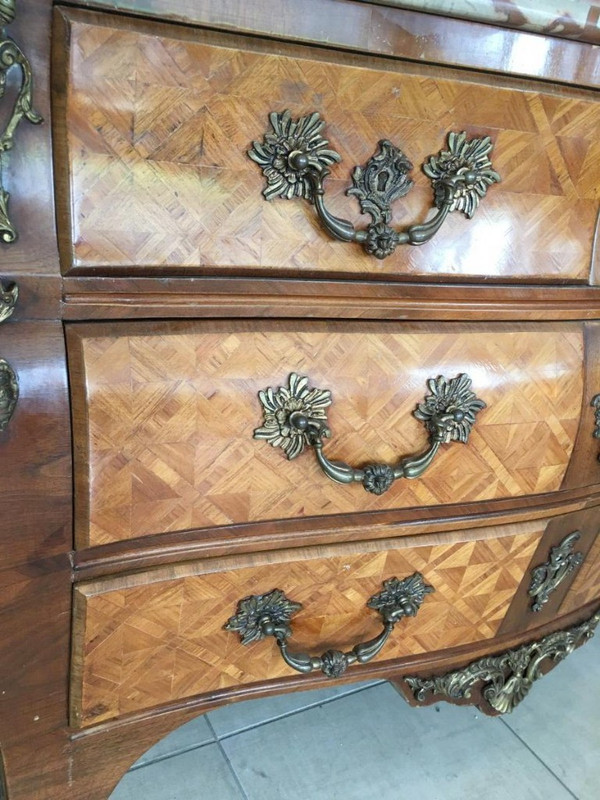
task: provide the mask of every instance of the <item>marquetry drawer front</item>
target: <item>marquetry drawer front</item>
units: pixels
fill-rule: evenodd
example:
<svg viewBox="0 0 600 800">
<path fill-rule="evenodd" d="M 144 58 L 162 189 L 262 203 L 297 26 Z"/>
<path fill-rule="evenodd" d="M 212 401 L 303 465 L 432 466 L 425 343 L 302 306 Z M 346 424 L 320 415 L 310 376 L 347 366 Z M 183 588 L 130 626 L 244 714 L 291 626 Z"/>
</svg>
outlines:
<svg viewBox="0 0 600 800">
<path fill-rule="evenodd" d="M 215 271 L 259 273 L 416 276 L 585 282 L 589 279 L 600 183 L 600 105 L 589 92 L 449 70 L 399 61 L 380 61 L 311 48 L 273 43 L 169 25 L 143 23 L 111 16 L 65 11 L 59 13 L 60 41 L 68 42 L 63 58 L 66 96 L 56 110 L 61 237 L 64 268 L 87 272 L 162 270 L 166 274 Z M 469 138 L 491 137 L 494 147 L 490 157 L 503 182 L 492 185 L 470 221 L 459 211 L 450 214 L 439 233 L 423 247 L 403 245 L 381 262 L 357 244 L 332 240 L 315 221 L 313 207 L 305 200 L 264 199 L 265 177 L 246 152 L 270 130 L 269 113 L 288 110 L 293 120 L 318 112 L 327 125 L 322 134 L 342 159 L 326 182 L 326 199 L 332 213 L 366 228 L 355 198 L 344 195 L 354 166 L 365 164 L 385 138 L 402 149 L 414 166 L 412 191 L 392 204 L 392 224 L 399 230 L 424 221 L 433 205 L 432 185 L 419 166 L 448 147 L 447 134 L 465 131 Z M 286 180 L 286 164 L 277 168 Z"/>
<path fill-rule="evenodd" d="M 278 323 L 167 322 L 72 325 L 67 328 L 75 427 L 77 544 L 81 547 L 172 531 L 267 520 L 436 505 L 551 492 L 561 487 L 577 433 L 583 391 L 582 332 L 580 325 L 426 325 L 298 322 Z M 287 385 L 291 372 L 309 377 L 312 386 L 331 389 L 333 400 L 327 411 L 332 437 L 323 441 L 328 457 L 359 467 L 377 462 L 392 465 L 427 448 L 428 436 L 425 426 L 413 413 L 429 392 L 427 380 L 469 374 L 473 391 L 487 406 L 478 411 L 467 442 L 444 443 L 421 478 L 396 480 L 384 494 L 373 494 L 358 483 L 343 486 L 322 473 L 311 447 L 289 462 L 283 450 L 252 436 L 265 420 L 258 392 Z M 586 479 L 599 467 L 594 449 L 584 469 Z"/>
<path fill-rule="evenodd" d="M 378 662 L 493 638 L 527 569 L 546 524 L 544 520 L 513 526 L 505 526 L 401 540 L 288 551 L 182 565 L 128 577 L 107 579 L 78 585 L 75 592 L 75 613 L 72 709 L 74 723 L 86 725 L 198 694 L 297 674 L 283 662 L 272 638 L 243 647 L 237 634 L 222 627 L 236 611 L 238 602 L 249 595 L 262 595 L 278 588 L 292 601 L 304 606 L 293 618 L 290 647 L 318 654 L 330 648 L 345 650 L 380 633 L 380 615 L 365 605 L 370 596 L 381 591 L 383 581 L 396 577 L 401 580 L 418 572 L 435 591 L 426 595 L 415 617 L 401 619 L 378 658 Z M 350 667 L 358 679 L 362 667 Z"/>
</svg>

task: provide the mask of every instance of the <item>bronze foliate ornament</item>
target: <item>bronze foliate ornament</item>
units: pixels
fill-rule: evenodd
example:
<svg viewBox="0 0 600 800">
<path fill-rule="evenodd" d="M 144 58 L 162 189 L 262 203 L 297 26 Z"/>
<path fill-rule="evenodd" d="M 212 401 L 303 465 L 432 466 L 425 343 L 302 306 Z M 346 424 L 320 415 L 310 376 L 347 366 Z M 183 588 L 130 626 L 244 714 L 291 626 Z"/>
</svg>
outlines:
<svg viewBox="0 0 600 800">
<path fill-rule="evenodd" d="M 254 430 L 254 438 L 266 440 L 272 447 L 281 447 L 289 460 L 294 459 L 303 452 L 306 446 L 311 444 L 308 426 L 303 429 L 289 423 L 292 415 L 298 413 L 310 421 L 312 427 L 318 427 L 323 437 L 330 436 L 325 409 L 331 405 L 332 399 L 330 391 L 310 388 L 308 384 L 308 378 L 292 373 L 289 377 L 287 387 L 279 387 L 276 391 L 270 387 L 258 394 L 264 413 L 264 425 Z"/>
<path fill-rule="evenodd" d="M 287 110 L 281 114 L 273 112 L 269 115 L 272 130 L 266 133 L 262 143 L 254 142 L 253 147 L 247 154 L 260 166 L 267 181 L 263 194 L 266 200 L 271 200 L 279 197 L 289 199 L 300 197 L 313 202 L 313 185 L 308 176 L 309 170 L 327 174 L 329 165 L 342 160 L 339 154 L 327 147 L 329 142 L 320 135 L 325 123 L 316 112 L 296 121 L 292 120 L 290 112 Z M 300 156 L 307 161 L 304 167 L 299 168 L 291 167 L 289 155 Z"/>
<path fill-rule="evenodd" d="M 4 359 L 0 357 L 0 432 L 5 430 L 11 419 L 17 404 L 19 393 L 19 388 L 17 375 L 8 362 Z"/>
<path fill-rule="evenodd" d="M 4 431 L 12 418 L 19 397 L 19 387 L 17 375 L 8 362 L 0 357 L 0 432 Z M 0 280 L 0 324 L 12 315 L 18 299 L 18 286 L 14 282 L 5 287 Z M 2 8 L 0 4 L 0 13 Z"/>
<path fill-rule="evenodd" d="M 402 618 L 416 615 L 427 594 L 434 591 L 433 587 L 425 583 L 419 572 L 403 580 L 392 578 L 384 582 L 382 591 L 369 599 L 366 605 L 379 611 L 383 624 L 382 632 L 372 640 L 355 645 L 349 653 L 331 649 L 318 656 L 288 651 L 288 640 L 292 634 L 290 622 L 292 616 L 302 609 L 302 605 L 289 600 L 281 590 L 275 589 L 265 595 L 252 595 L 239 601 L 236 614 L 230 618 L 224 626 L 226 630 L 239 633 L 242 644 L 246 645 L 269 636 L 274 637 L 283 659 L 290 667 L 299 672 L 306 673 L 319 670 L 329 678 L 340 677 L 353 663 L 367 663 L 380 652 L 396 625 Z"/>
<path fill-rule="evenodd" d="M 448 380 L 442 376 L 427 381 L 430 393 L 412 414 L 424 424 L 429 436 L 429 446 L 424 452 L 403 458 L 394 468 L 384 464 L 369 464 L 362 468 L 354 468 L 343 462 L 330 460 L 323 451 L 323 440 L 331 435 L 325 411 L 333 402 L 330 390 L 311 388 L 307 377 L 292 373 L 286 386 L 275 389 L 271 387 L 259 392 L 259 399 L 263 409 L 264 425 L 254 430 L 254 438 L 265 440 L 274 447 L 280 447 L 290 460 L 301 454 L 307 446 L 311 446 L 324 473 L 335 482 L 345 484 L 362 483 L 364 489 L 370 493 L 380 495 L 387 491 L 396 479 L 403 478 L 412 479 L 420 477 L 430 465 L 442 445 L 454 441 L 467 442 L 478 412 L 485 408 L 485 403 L 477 397 L 471 389 L 471 380 L 465 373 Z"/>
<path fill-rule="evenodd" d="M 16 129 L 23 118 L 34 124 L 39 124 L 44 120 L 32 107 L 32 71 L 29 61 L 19 46 L 6 33 L 3 27 L 13 22 L 15 15 L 15 0 L 0 0 L 0 22 L 3 26 L 0 33 L 0 101 L 4 97 L 8 71 L 14 66 L 21 67 L 21 85 L 13 108 L 9 115 L 4 131 L 0 133 L 0 236 L 5 243 L 13 243 L 17 237 L 17 232 L 9 217 L 9 194 L 4 188 L 2 180 L 2 169 L 5 155 L 13 146 Z"/>
<path fill-rule="evenodd" d="M 532 579 L 528 593 L 534 600 L 531 607 L 532 612 L 539 612 L 549 600 L 551 595 L 565 579 L 572 572 L 580 566 L 583 561 L 583 554 L 579 552 L 573 552 L 574 546 L 581 536 L 580 531 L 574 531 L 565 537 L 560 544 L 551 548 L 548 561 L 532 569 Z"/>
<path fill-rule="evenodd" d="M 379 149 L 364 166 L 355 167 L 352 174 L 352 186 L 346 193 L 358 198 L 362 213 L 369 214 L 372 221 L 366 229 L 357 230 L 351 222 L 334 216 L 326 208 L 324 198 L 324 181 L 330 173 L 329 166 L 341 160 L 339 154 L 328 147 L 329 142 L 320 135 L 325 124 L 317 111 L 293 121 L 289 110 L 269 114 L 271 129 L 265 134 L 262 142 L 254 141 L 247 155 L 260 166 L 267 181 L 263 194 L 266 199 L 302 197 L 312 202 L 323 225 L 330 235 L 340 240 L 360 243 L 368 254 L 382 260 L 392 254 L 399 244 L 421 245 L 432 238 L 438 231 L 449 213 L 460 210 L 470 219 L 491 185 L 500 181 L 500 176 L 493 169 L 489 156 L 493 147 L 490 137 L 468 139 L 465 132 L 448 133 L 448 149 L 429 157 L 422 170 L 431 180 L 434 196 L 435 215 L 427 222 L 398 231 L 391 227 L 391 204 L 410 190 L 413 184 L 409 174 L 413 167 L 406 155 L 388 140 L 379 140 Z"/>
<path fill-rule="evenodd" d="M 498 714 L 510 713 L 528 694 L 534 682 L 544 675 L 541 669 L 543 662 L 549 660 L 555 664 L 563 660 L 578 646 L 592 637 L 600 620 L 600 610 L 587 621 L 570 629 L 551 634 L 540 640 L 496 656 L 485 657 L 461 669 L 430 678 L 410 677 L 404 678 L 416 701 L 422 703 L 429 698 L 437 697 L 454 701 L 469 699 L 475 687 L 481 687 L 481 698 Z"/>
<path fill-rule="evenodd" d="M 13 314 L 18 298 L 19 291 L 17 283 L 12 283 L 5 287 L 0 280 L 0 323 L 8 319 Z"/>
<path fill-rule="evenodd" d="M 450 211 L 461 211 L 468 219 L 472 218 L 479 205 L 480 199 L 485 197 L 488 188 L 494 183 L 500 181 L 499 175 L 493 170 L 489 155 L 493 147 L 490 137 L 468 140 L 465 132 L 458 133 L 452 132 L 448 134 L 448 150 L 442 151 L 435 156 L 431 156 L 423 166 L 423 171 L 432 181 L 436 208 L 441 209 L 446 202 L 450 202 Z M 448 197 L 448 184 L 453 186 L 452 197 Z"/>
<path fill-rule="evenodd" d="M 595 427 L 593 433 L 594 438 L 600 439 L 600 394 L 596 394 L 592 399 L 590 404 L 594 409 L 595 423 Z M 600 453 L 597 458 L 600 462 Z"/>
<path fill-rule="evenodd" d="M 289 600 L 281 590 L 275 589 L 268 593 L 261 595 L 251 595 L 239 601 L 236 614 L 230 618 L 225 626 L 226 630 L 239 633 L 243 645 L 262 640 L 267 634 L 260 622 L 267 619 L 286 637 L 292 636 L 289 624 L 292 616 L 302 609 L 302 605 Z"/>
</svg>

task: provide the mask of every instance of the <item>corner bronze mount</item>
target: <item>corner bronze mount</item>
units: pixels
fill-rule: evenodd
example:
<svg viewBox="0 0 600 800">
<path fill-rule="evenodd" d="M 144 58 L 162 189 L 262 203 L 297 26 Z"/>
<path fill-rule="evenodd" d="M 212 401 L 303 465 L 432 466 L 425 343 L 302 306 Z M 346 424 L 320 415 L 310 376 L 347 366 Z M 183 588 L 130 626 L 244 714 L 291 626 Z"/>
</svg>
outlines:
<svg viewBox="0 0 600 800">
<path fill-rule="evenodd" d="M 551 595 L 567 577 L 571 573 L 580 566 L 584 558 L 582 552 L 573 552 L 573 548 L 582 535 L 579 531 L 574 531 L 566 536 L 558 545 L 551 548 L 548 560 L 544 563 L 532 569 L 531 573 L 532 577 L 528 595 L 534 599 L 531 608 L 532 612 L 539 612 L 549 600 Z"/>
<path fill-rule="evenodd" d="M 497 714 L 510 713 L 528 694 L 534 682 L 543 676 L 546 670 L 542 671 L 542 662 L 547 661 L 557 664 L 573 652 L 576 647 L 591 639 L 600 620 L 600 609 L 588 621 L 567 630 L 555 632 L 539 640 L 496 656 L 487 656 L 469 665 L 463 669 L 430 678 L 410 677 L 403 678 L 418 704 L 437 697 L 453 701 L 469 700 L 474 689 L 480 688 L 482 700 Z M 481 710 L 486 711 L 485 705 Z"/>
<path fill-rule="evenodd" d="M 17 375 L 10 365 L 4 358 L 0 358 L 0 432 L 4 431 L 12 418 L 19 396 L 19 387 Z M 0 323 L 5 321 L 13 314 L 18 298 L 18 287 L 16 283 L 10 283 L 6 288 L 0 280 Z"/>
<path fill-rule="evenodd" d="M 34 124 L 39 124 L 44 120 L 32 107 L 32 72 L 30 63 L 20 47 L 6 33 L 4 27 L 8 25 L 14 20 L 16 0 L 0 0 L 0 80 L 0 101 L 4 97 L 7 80 L 7 73 L 13 66 L 18 65 L 22 74 L 20 88 L 5 128 L 0 134 L 0 237 L 6 243 L 13 243 L 17 238 L 17 232 L 9 217 L 8 207 L 10 194 L 4 189 L 2 179 L 2 171 L 4 154 L 13 148 L 16 129 L 23 118 Z"/>
<path fill-rule="evenodd" d="M 323 440 L 331 435 L 327 422 L 326 409 L 332 402 L 331 391 L 309 387 L 308 378 L 291 373 L 287 387 L 269 388 L 258 393 L 264 416 L 263 425 L 254 431 L 254 438 L 265 440 L 272 446 L 281 448 L 289 460 L 296 458 L 308 446 L 313 448 L 318 462 L 326 476 L 340 484 L 362 483 L 366 491 L 379 496 L 388 490 L 394 481 L 400 478 L 419 478 L 431 464 L 442 444 L 454 441 L 467 442 L 477 413 L 486 406 L 471 390 L 471 380 L 465 373 L 449 380 L 441 376 L 427 381 L 430 392 L 412 413 L 424 424 L 429 436 L 429 446 L 423 453 L 403 458 L 396 467 L 391 467 L 386 464 L 372 464 L 356 469 L 342 462 L 329 460 L 323 451 Z"/>
<path fill-rule="evenodd" d="M 392 254 L 399 244 L 419 245 L 428 241 L 438 232 L 449 213 L 460 210 L 468 218 L 472 217 L 490 185 L 501 181 L 499 174 L 493 170 L 489 155 L 493 147 L 490 137 L 468 139 L 465 132 L 449 132 L 447 148 L 430 157 L 421 167 L 432 183 L 435 213 L 430 220 L 399 231 L 390 226 L 392 202 L 408 193 L 414 184 L 408 175 L 414 167 L 404 153 L 388 140 L 380 140 L 378 150 L 364 167 L 356 166 L 352 173 L 352 186 L 345 193 L 357 197 L 363 214 L 369 214 L 372 220 L 366 229 L 357 230 L 351 222 L 334 216 L 326 209 L 324 183 L 332 164 L 341 161 L 340 155 L 328 147 L 329 142 L 320 135 L 325 123 L 317 111 L 293 121 L 290 111 L 270 113 L 271 130 L 265 133 L 262 143 L 255 140 L 247 155 L 260 166 L 267 181 L 263 194 L 266 200 L 304 198 L 313 204 L 323 225 L 331 236 L 342 241 L 360 243 L 368 254 L 382 260 Z"/>
<path fill-rule="evenodd" d="M 4 358 L 0 358 L 0 432 L 4 431 L 8 425 L 11 419 L 17 404 L 19 393 L 19 388 L 17 375 L 10 365 Z"/>
<path fill-rule="evenodd" d="M 0 280 L 0 323 L 4 322 L 13 314 L 18 298 L 19 292 L 17 283 L 12 283 L 5 286 Z"/>
<path fill-rule="evenodd" d="M 595 426 L 593 433 L 594 438 L 600 439 L 600 394 L 596 394 L 592 399 L 590 405 L 594 408 Z M 600 462 L 600 453 L 597 458 Z"/>
<path fill-rule="evenodd" d="M 302 605 L 288 599 L 281 590 L 275 589 L 266 594 L 249 596 L 239 601 L 236 614 L 229 619 L 225 626 L 226 630 L 239 633 L 243 646 L 261 640 L 268 636 L 274 637 L 283 659 L 293 669 L 302 673 L 309 673 L 316 670 L 331 678 L 341 677 L 352 664 L 369 662 L 380 652 L 398 622 L 404 617 L 416 615 L 427 594 L 434 591 L 433 587 L 425 583 L 420 572 L 402 580 L 394 577 L 384 581 L 382 590 L 368 599 L 367 606 L 378 611 L 384 624 L 380 634 L 371 640 L 356 645 L 348 652 L 328 650 L 319 656 L 311 656 L 306 653 L 289 652 L 288 641 L 292 634 L 290 622 L 293 615 L 302 609 Z"/>
</svg>

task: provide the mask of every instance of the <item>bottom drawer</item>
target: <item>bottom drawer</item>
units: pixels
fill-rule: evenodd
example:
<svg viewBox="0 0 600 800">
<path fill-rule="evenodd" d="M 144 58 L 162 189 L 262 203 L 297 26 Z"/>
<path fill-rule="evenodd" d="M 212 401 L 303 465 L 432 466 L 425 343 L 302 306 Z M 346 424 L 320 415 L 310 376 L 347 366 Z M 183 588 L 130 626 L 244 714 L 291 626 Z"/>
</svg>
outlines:
<svg viewBox="0 0 600 800">
<path fill-rule="evenodd" d="M 379 612 L 365 606 L 370 596 L 380 591 L 384 580 L 394 577 L 403 579 L 418 571 L 435 592 L 427 594 L 416 616 L 401 619 L 376 660 L 380 662 L 494 638 L 545 530 L 547 519 L 526 523 L 339 546 L 299 549 L 256 555 L 205 560 L 162 569 L 79 584 L 75 591 L 74 657 L 72 675 L 72 724 L 85 726 L 191 696 L 296 674 L 284 663 L 273 637 L 243 647 L 239 636 L 223 628 L 242 598 L 279 589 L 304 608 L 294 615 L 290 649 L 322 654 L 328 647 L 348 651 L 354 644 L 376 637 L 383 627 Z M 351 666 L 349 672 L 360 678 L 361 666 Z"/>
</svg>

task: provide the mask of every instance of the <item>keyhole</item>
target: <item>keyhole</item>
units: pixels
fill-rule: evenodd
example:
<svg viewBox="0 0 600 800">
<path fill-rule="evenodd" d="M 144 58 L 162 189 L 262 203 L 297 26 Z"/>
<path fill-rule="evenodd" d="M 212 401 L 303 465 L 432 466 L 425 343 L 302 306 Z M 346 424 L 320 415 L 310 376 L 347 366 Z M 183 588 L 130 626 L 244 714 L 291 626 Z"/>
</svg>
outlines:
<svg viewBox="0 0 600 800">
<path fill-rule="evenodd" d="M 387 184 L 389 178 L 389 174 L 386 170 L 379 173 L 377 181 L 377 190 L 380 192 L 385 192 Z"/>
</svg>

